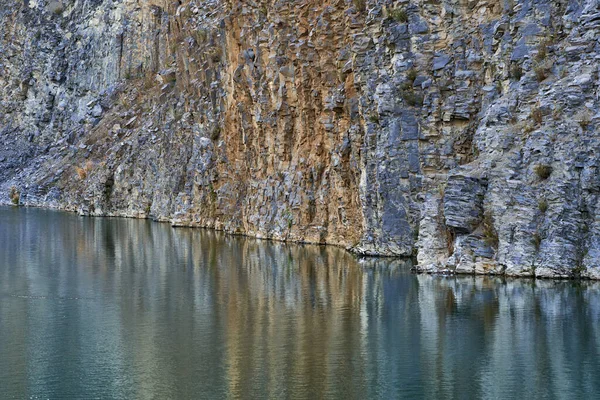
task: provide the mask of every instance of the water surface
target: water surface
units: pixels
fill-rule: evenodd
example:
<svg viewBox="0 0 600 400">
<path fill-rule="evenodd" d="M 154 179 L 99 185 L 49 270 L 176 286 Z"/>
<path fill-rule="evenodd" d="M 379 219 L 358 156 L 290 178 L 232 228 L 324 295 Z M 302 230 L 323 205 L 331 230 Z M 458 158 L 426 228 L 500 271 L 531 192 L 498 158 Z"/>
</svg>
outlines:
<svg viewBox="0 0 600 400">
<path fill-rule="evenodd" d="M 228 236 L 199 229 L 173 229 L 169 225 L 137 220 L 85 218 L 70 214 L 30 209 L 0 208 L 0 398 L 101 399 L 340 398 L 346 399 L 437 398 L 600 398 L 600 285 L 592 282 L 511 280 L 481 277 L 442 277 L 411 274 L 406 262 L 383 259 L 359 260 L 338 248 L 290 245 Z"/>
</svg>

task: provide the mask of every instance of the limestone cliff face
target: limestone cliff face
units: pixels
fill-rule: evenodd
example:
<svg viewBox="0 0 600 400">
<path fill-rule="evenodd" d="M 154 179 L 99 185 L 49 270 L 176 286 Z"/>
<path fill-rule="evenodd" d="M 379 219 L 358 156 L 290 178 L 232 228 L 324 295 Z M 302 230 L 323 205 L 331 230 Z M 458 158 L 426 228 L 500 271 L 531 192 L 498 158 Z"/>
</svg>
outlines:
<svg viewBox="0 0 600 400">
<path fill-rule="evenodd" d="M 484 273 L 531 276 L 600 278 L 599 166 L 597 123 L 600 7 L 594 0 L 421 1 L 349 0 L 195 0 L 0 0 L 0 191 L 0 202 L 67 209 L 83 214 L 149 217 L 182 225 L 210 227 L 259 237 L 336 244 L 362 254 L 417 257 L 420 270 L 434 272 Z"/>
</svg>

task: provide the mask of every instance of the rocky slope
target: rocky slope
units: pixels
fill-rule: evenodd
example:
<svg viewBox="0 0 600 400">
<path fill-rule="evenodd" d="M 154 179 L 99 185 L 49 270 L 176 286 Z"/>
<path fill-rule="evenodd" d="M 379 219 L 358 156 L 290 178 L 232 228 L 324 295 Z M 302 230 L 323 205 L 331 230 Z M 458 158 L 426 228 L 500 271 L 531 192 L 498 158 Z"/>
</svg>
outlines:
<svg viewBox="0 0 600 400">
<path fill-rule="evenodd" d="M 0 1 L 0 202 L 65 209 L 88 215 L 149 217 L 179 225 L 202 226 L 260 237 L 341 245 L 363 255 L 416 256 L 421 271 L 600 279 L 600 159 L 597 129 L 600 4 L 593 0 L 409 1 L 361 0 L 22 0 Z"/>
</svg>

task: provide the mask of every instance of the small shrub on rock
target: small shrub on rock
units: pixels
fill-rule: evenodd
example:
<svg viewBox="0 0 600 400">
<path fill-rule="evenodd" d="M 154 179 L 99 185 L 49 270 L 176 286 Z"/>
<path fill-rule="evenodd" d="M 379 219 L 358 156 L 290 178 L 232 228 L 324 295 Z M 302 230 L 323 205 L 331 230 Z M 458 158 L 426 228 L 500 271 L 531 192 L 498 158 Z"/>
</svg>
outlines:
<svg viewBox="0 0 600 400">
<path fill-rule="evenodd" d="M 548 179 L 552 172 L 552 167 L 548 165 L 540 164 L 539 164 L 534 167 L 534 170 L 536 174 L 541 180 L 545 180 Z"/>
<path fill-rule="evenodd" d="M 545 46 L 541 45 L 538 47 L 538 51 L 535 57 L 537 61 L 542 61 L 546 59 L 547 55 L 547 50 Z"/>
<path fill-rule="evenodd" d="M 93 162 L 91 161 L 87 161 L 83 167 L 75 166 L 74 168 L 78 176 L 81 180 L 85 180 L 90 172 L 91 172 L 94 166 Z"/>
<path fill-rule="evenodd" d="M 378 124 L 380 122 L 379 115 L 377 113 L 373 113 L 368 116 L 368 119 L 370 122 Z"/>
<path fill-rule="evenodd" d="M 221 135 L 221 129 L 220 125 L 216 124 L 215 125 L 212 130 L 211 133 L 210 138 L 211 136 L 211 140 L 215 141 L 219 140 L 219 139 Z"/>
<path fill-rule="evenodd" d="M 394 9 L 389 11 L 389 17 L 397 22 L 404 23 L 408 22 L 408 16 L 407 12 L 403 9 Z"/>
<path fill-rule="evenodd" d="M 542 112 L 539 107 L 535 107 L 533 108 L 532 108 L 530 116 L 531 118 L 535 123 L 535 124 L 540 125 L 543 121 L 543 116 Z"/>
<path fill-rule="evenodd" d="M 546 213 L 546 210 L 547 212 L 549 206 L 547 201 L 544 199 L 540 199 L 538 203 L 538 209 L 539 209 L 541 213 Z"/>
<path fill-rule="evenodd" d="M 547 39 L 547 40 L 542 41 L 538 46 L 536 56 L 535 54 L 535 59 L 539 62 L 543 61 L 547 58 L 548 54 L 548 49 L 551 44 L 551 41 Z"/>
<path fill-rule="evenodd" d="M 517 64 L 513 64 L 510 69 L 510 70 L 509 74 L 511 78 L 517 81 L 518 81 L 522 78 L 523 74 L 523 71 L 521 66 Z"/>
<path fill-rule="evenodd" d="M 413 91 L 405 91 L 402 93 L 402 97 L 406 103 L 410 106 L 416 107 L 420 107 L 423 105 L 424 97 L 422 94 L 417 93 Z"/>
<path fill-rule="evenodd" d="M 20 194 L 18 190 L 15 186 L 12 186 L 10 189 L 9 193 L 9 197 L 11 201 L 14 205 L 18 205 L 20 201 Z"/>
<path fill-rule="evenodd" d="M 366 11 L 366 0 L 353 0 L 353 4 L 356 10 L 360 12 L 362 12 Z"/>
<path fill-rule="evenodd" d="M 536 64 L 533 68 L 536 78 L 538 82 L 541 82 L 548 78 L 550 74 L 550 67 L 544 62 L 545 63 L 540 63 Z"/>
<path fill-rule="evenodd" d="M 199 44 L 203 43 L 207 40 L 208 36 L 208 31 L 204 29 L 198 29 L 195 33 L 195 39 L 197 44 Z"/>
<path fill-rule="evenodd" d="M 412 68 L 407 71 L 407 78 L 409 81 L 414 83 L 418 76 L 418 71 L 414 68 Z"/>
<path fill-rule="evenodd" d="M 532 243 L 537 251 L 541 250 L 540 249 L 543 238 L 542 237 L 539 233 L 538 234 L 537 232 L 532 235 Z"/>
</svg>

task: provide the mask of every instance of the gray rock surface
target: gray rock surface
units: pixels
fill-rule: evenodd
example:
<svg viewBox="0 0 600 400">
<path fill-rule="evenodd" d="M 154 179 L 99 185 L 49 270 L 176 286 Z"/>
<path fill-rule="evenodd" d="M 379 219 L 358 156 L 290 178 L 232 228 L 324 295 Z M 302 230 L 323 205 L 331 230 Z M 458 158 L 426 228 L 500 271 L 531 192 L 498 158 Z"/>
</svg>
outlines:
<svg viewBox="0 0 600 400">
<path fill-rule="evenodd" d="M 598 75 L 600 7 L 596 1 L 515 0 L 498 2 L 354 0 L 319 1 L 163 0 L 27 0 L 19 2 L 0 0 L 0 199 L 0 203 L 58 208 L 90 215 L 149 217 L 178 225 L 201 226 L 260 237 L 341 245 L 360 254 L 416 256 L 419 271 L 600 279 L 600 198 L 598 114 Z"/>
</svg>

